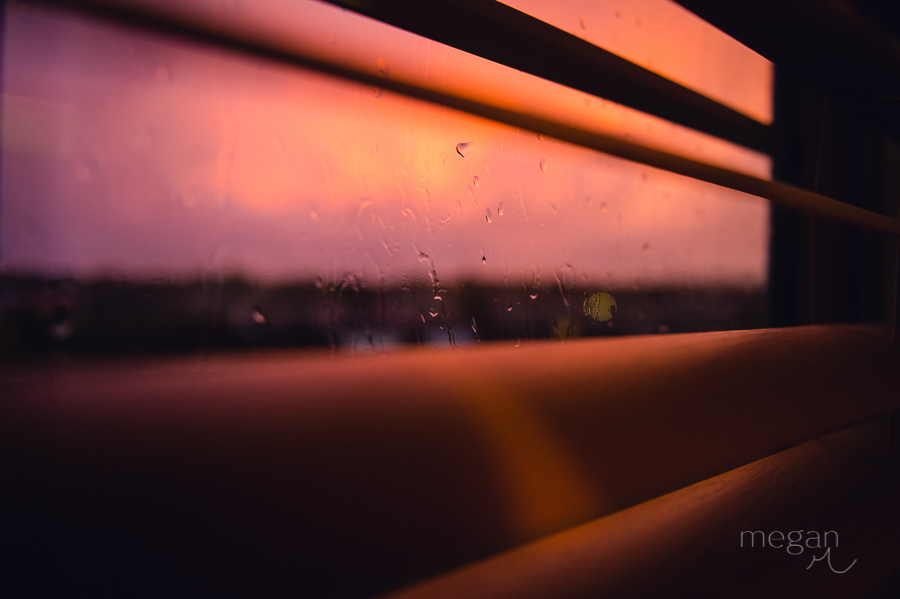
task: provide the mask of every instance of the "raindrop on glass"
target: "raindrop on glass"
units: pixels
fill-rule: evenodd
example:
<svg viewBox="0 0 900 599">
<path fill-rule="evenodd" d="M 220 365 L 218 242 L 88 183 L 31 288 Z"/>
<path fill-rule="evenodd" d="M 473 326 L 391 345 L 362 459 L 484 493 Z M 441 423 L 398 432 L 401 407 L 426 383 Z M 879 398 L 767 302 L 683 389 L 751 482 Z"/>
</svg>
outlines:
<svg viewBox="0 0 900 599">
<path fill-rule="evenodd" d="M 480 179 L 477 175 L 473 177 L 473 183 L 475 187 L 479 187 L 480 185 Z"/>
<path fill-rule="evenodd" d="M 586 19 L 584 16 L 580 16 L 579 19 L 579 23 L 582 29 L 586 30 L 587 28 L 587 24 Z"/>
<path fill-rule="evenodd" d="M 498 207 L 498 216 L 503 216 L 503 203 L 501 202 L 499 202 Z"/>
<path fill-rule="evenodd" d="M 429 310 L 429 315 L 432 317 L 437 317 L 439 313 L 435 310 L 431 310 L 430 312 Z"/>
<path fill-rule="evenodd" d="M 492 223 L 491 212 L 490 207 L 486 208 L 486 212 L 485 217 L 488 224 Z"/>
<path fill-rule="evenodd" d="M 256 323 L 260 325 L 266 324 L 266 319 L 264 315 L 257 309 L 253 309 L 250 314 L 251 319 Z"/>
<path fill-rule="evenodd" d="M 374 97 L 377 99 L 381 98 L 383 93 L 381 88 L 375 87 L 374 90 Z"/>
<path fill-rule="evenodd" d="M 475 148 L 475 142 L 470 141 L 468 142 L 461 142 L 456 145 L 456 150 L 459 155 L 464 158 L 468 156 Z"/>
<path fill-rule="evenodd" d="M 376 62 L 377 68 L 386 78 L 389 74 L 389 70 L 387 62 L 383 57 L 379 57 Z"/>
<path fill-rule="evenodd" d="M 540 162 L 540 170 L 542 171 L 546 171 L 548 166 L 548 161 L 545 157 Z"/>
</svg>

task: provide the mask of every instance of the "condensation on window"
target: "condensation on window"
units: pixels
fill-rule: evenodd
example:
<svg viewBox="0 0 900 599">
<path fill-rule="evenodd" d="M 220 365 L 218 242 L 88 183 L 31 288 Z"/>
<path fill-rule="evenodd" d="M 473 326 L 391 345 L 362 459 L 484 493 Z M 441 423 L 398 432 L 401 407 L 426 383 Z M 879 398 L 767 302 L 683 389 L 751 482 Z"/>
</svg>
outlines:
<svg viewBox="0 0 900 599">
<path fill-rule="evenodd" d="M 0 326 L 5 351 L 186 351 L 263 346 L 322 346 L 362 352 L 412 344 L 452 347 L 498 339 L 525 340 L 757 327 L 764 324 L 769 208 L 765 201 L 370 87 L 314 73 L 10 3 L 3 74 L 2 203 L 0 207 Z M 394 74 L 393 60 L 375 66 Z"/>
</svg>

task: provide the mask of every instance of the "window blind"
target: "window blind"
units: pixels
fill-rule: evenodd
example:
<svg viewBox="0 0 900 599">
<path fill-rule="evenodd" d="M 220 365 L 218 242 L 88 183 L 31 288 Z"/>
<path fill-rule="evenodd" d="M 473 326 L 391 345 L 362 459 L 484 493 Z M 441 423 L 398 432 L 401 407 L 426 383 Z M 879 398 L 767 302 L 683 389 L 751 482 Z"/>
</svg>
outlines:
<svg viewBox="0 0 900 599">
<path fill-rule="evenodd" d="M 605 516 L 898 407 L 898 358 L 881 326 L 830 326 L 587 342 L 551 347 L 486 349 L 450 356 L 395 355 L 324 362 L 291 356 L 276 360 L 146 363 L 124 368 L 96 367 L 10 372 L 3 375 L 2 437 L 4 479 L 14 482 L 4 501 L 23 518 L 3 525 L 22 544 L 17 564 L 62 563 L 78 552 L 77 538 L 98 529 L 115 548 L 120 530 L 171 550 L 160 566 L 213 580 L 243 563 L 258 574 L 220 592 L 243 592 L 261 588 L 355 595 L 389 590 L 592 519 Z M 776 152 L 780 141 L 771 129 L 707 98 L 499 3 L 456 0 L 439 4 L 348 1 L 337 4 L 484 57 L 760 151 Z M 900 235 L 898 219 L 850 205 L 812 191 L 753 176 L 529 114 L 403 82 L 299 53 L 243 28 L 224 26 L 145 3 L 88 1 L 42 2 L 110 21 L 357 81 L 771 200 L 775 204 L 895 237 Z M 551 476 L 561 494 L 546 505 L 531 497 L 507 497 L 519 512 L 480 493 L 504 481 L 493 480 L 485 458 L 537 438 L 543 458 L 521 476 Z M 114 588 L 131 588 L 130 572 L 76 571 L 81 562 L 74 558 L 62 571 L 71 578 L 97 582 L 107 575 Z M 508 448 L 469 447 L 472 420 L 503 432 Z M 51 554 L 31 534 L 50 515 L 65 540 Z M 603 479 L 602 494 L 573 482 L 580 467 Z M 579 448 L 574 457 L 556 451 L 556 435 Z M 117 509 L 105 513 L 93 500 L 103 494 Z M 304 580 L 290 579 L 296 561 L 304 561 Z M 362 582 L 339 579 L 350 563 Z M 109 552 L 112 563 L 126 565 L 133 556 Z M 533 423 L 552 423 L 545 431 Z"/>
</svg>

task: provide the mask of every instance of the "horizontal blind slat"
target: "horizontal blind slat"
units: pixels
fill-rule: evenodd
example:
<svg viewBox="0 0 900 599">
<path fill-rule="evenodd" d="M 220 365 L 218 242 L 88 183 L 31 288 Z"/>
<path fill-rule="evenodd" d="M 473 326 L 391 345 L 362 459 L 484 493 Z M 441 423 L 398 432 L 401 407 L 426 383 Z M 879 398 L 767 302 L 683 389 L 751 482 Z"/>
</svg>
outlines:
<svg viewBox="0 0 900 599">
<path fill-rule="evenodd" d="M 197 573 L 233 568 L 247 572 L 247 583 L 290 555 L 290 580 L 280 582 L 341 594 L 339 584 L 367 584 L 358 594 L 386 591 L 664 494 L 900 406 L 900 357 L 884 328 L 835 325 L 780 329 L 553 342 L 501 343 L 454 351 L 409 350 L 368 357 L 292 352 L 49 367 L 0 375 L 0 465 L 6 498 L 17 504 L 17 517 L 38 526 L 52 515 L 75 514 L 57 527 L 59 540 L 35 533 L 40 542 L 81 543 L 79 523 L 88 523 L 93 535 L 114 534 L 123 527 L 153 548 L 174 537 L 189 550 Z"/>
<path fill-rule="evenodd" d="M 556 138 L 573 144 L 761 197 L 784 206 L 894 236 L 900 236 L 900 221 L 811 192 L 778 182 L 769 181 L 619 139 L 555 122 L 536 116 L 512 111 L 496 106 L 393 80 L 300 54 L 295 50 L 284 48 L 264 37 L 250 32 L 217 27 L 212 23 L 196 21 L 150 7 L 130 4 L 114 4 L 100 0 L 30 0 L 35 3 L 69 7 L 122 24 L 150 30 L 309 69 L 381 88 L 499 122 Z"/>
<path fill-rule="evenodd" d="M 520 11 L 494 0 L 446 0 L 439 2 L 423 2 L 416 0 L 326 0 L 332 3 L 492 61 L 674 122 L 764 153 L 772 153 L 776 140 L 772 129 L 745 115 L 664 77 Z"/>
</svg>

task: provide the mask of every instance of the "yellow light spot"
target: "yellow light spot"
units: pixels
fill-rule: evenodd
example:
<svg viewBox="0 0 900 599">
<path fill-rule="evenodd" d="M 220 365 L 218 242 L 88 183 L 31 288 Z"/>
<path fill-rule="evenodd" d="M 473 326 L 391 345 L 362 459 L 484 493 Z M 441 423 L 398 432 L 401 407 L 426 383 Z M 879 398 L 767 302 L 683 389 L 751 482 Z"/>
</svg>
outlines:
<svg viewBox="0 0 900 599">
<path fill-rule="evenodd" d="M 596 320 L 602 322 L 613 319 L 613 308 L 617 309 L 617 305 L 615 299 L 607 293 L 597 293 L 586 299 L 584 303 L 584 313 Z"/>
</svg>

